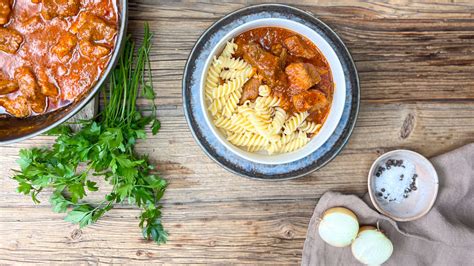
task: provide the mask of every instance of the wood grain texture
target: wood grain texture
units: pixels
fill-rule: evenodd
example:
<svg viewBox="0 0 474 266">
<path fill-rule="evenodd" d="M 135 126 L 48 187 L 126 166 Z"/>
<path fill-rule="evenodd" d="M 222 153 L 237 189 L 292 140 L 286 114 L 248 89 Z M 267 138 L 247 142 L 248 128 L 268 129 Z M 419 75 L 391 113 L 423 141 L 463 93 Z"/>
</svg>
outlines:
<svg viewBox="0 0 474 266">
<path fill-rule="evenodd" d="M 86 105 L 77 113 L 72 117 L 70 118 L 68 122 L 78 122 L 82 120 L 86 120 L 91 119 L 98 113 L 99 105 L 99 97 L 98 95 L 93 98 L 92 98 L 90 102 Z M 80 129 L 80 125 L 78 124 L 72 123 L 70 127 L 74 130 L 78 130 Z"/>
<path fill-rule="evenodd" d="M 366 190 L 366 176 L 371 162 L 381 153 L 398 148 L 409 148 L 430 157 L 474 141 L 474 2 L 442 1 L 428 4 L 415 1 L 299 1 L 297 6 L 314 14 L 335 29 L 351 51 L 359 71 L 362 90 L 362 105 L 356 128 L 346 148 L 336 159 L 319 171 L 297 180 L 280 182 L 262 182 L 246 179 L 226 172 L 205 155 L 194 141 L 184 119 L 181 95 L 181 79 L 184 65 L 191 48 L 201 33 L 216 20 L 234 10 L 260 1 L 181 1 L 131 0 L 129 32 L 141 39 L 143 22 L 148 20 L 155 35 L 152 53 L 152 66 L 162 129 L 160 133 L 137 145 L 138 152 L 148 153 L 170 185 L 164 197 L 164 223 L 170 234 L 169 243 L 160 247 L 142 240 L 137 225 L 137 210 L 128 206 L 119 206 L 104 217 L 99 223 L 81 230 L 63 221 L 63 215 L 52 213 L 45 197 L 40 205 L 35 206 L 30 199 L 15 192 L 16 183 L 9 179 L 11 172 L 5 169 L 15 168 L 19 149 L 52 144 L 52 137 L 40 136 L 17 144 L 0 147 L 0 220 L 0 263 L 11 264 L 20 263 L 85 264 L 110 263 L 206 263 L 299 264 L 307 226 L 317 200 L 327 189 L 362 195 Z M 147 102 L 140 99 L 138 104 L 147 109 Z"/>
</svg>

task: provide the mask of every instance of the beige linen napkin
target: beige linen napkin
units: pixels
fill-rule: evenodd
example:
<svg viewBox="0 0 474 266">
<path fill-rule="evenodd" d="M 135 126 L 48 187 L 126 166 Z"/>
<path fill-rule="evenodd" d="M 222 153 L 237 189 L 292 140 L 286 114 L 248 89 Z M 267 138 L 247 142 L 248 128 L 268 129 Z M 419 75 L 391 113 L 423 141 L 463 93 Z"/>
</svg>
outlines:
<svg viewBox="0 0 474 266">
<path fill-rule="evenodd" d="M 327 245 L 318 235 L 318 219 L 327 208 L 338 206 L 344 206 L 352 210 L 357 214 L 361 225 L 375 225 L 378 221 L 380 227 L 394 243 L 394 251 L 391 257 L 384 265 L 474 265 L 474 144 L 470 144 L 437 157 L 431 160 L 436 169 L 439 176 L 439 193 L 433 208 L 426 216 L 411 222 L 396 222 L 374 210 L 367 195 L 362 199 L 356 196 L 330 192 L 325 193 L 318 202 L 309 226 L 302 256 L 302 265 L 360 265 L 352 255 L 350 247 L 342 248 L 337 248 Z"/>
</svg>

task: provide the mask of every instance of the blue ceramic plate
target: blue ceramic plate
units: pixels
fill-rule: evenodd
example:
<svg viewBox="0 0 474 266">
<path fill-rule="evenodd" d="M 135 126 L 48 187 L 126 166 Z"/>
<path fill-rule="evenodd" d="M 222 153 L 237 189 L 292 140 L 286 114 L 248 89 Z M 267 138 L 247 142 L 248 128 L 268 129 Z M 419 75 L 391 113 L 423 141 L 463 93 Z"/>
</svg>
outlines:
<svg viewBox="0 0 474 266">
<path fill-rule="evenodd" d="M 266 180 L 279 180 L 295 178 L 305 175 L 320 168 L 333 159 L 342 149 L 347 142 L 354 127 L 359 109 L 359 96 L 360 92 L 358 76 L 355 66 L 347 49 L 339 37 L 325 24 L 307 12 L 286 5 L 266 4 L 243 8 L 228 15 L 215 23 L 203 33 L 190 53 L 183 75 L 183 102 L 186 119 L 195 139 L 207 155 L 226 169 L 236 174 L 252 178 Z M 207 121 L 207 114 L 202 105 L 202 92 L 203 74 L 206 70 L 208 60 L 219 43 L 235 29 L 244 24 L 267 19 L 289 20 L 303 25 L 322 37 L 335 53 L 342 68 L 345 86 L 337 86 L 335 89 L 345 87 L 345 98 L 342 109 L 342 114 L 331 135 L 316 149 L 304 157 L 289 162 L 278 164 L 261 163 L 247 159 L 229 150 L 215 134 Z"/>
</svg>

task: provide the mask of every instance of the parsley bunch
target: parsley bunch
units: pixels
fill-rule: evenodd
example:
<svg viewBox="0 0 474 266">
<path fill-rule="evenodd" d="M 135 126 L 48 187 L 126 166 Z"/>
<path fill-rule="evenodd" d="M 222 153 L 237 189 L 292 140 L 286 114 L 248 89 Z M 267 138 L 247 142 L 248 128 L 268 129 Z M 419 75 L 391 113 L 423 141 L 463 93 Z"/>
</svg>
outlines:
<svg viewBox="0 0 474 266">
<path fill-rule="evenodd" d="M 35 203 L 40 203 L 36 196 L 46 188 L 53 189 L 50 199 L 53 211 L 61 213 L 67 212 L 65 220 L 83 227 L 95 222 L 118 203 L 128 202 L 142 209 L 139 226 L 142 230 L 144 238 L 153 240 L 158 244 L 166 242 L 167 233 L 163 228 L 161 221 L 161 208 L 158 204 L 166 188 L 167 182 L 154 173 L 154 169 L 147 157 L 134 152 L 134 146 L 137 140 L 146 138 L 145 126 L 151 125 L 152 133 L 157 134 L 161 124 L 156 118 L 156 106 L 153 102 L 151 115 L 143 115 L 135 108 L 139 87 L 144 97 L 152 101 L 155 97 L 152 85 L 149 54 L 152 36 L 146 24 L 143 43 L 136 49 L 133 41 L 128 36 L 117 66 L 111 74 L 108 90 L 108 98 L 104 91 L 105 106 L 95 119 L 80 121 L 81 129 L 75 133 L 68 125 L 60 126 L 47 133 L 58 136 L 52 148 L 34 148 L 20 150 L 19 169 L 12 178 L 18 182 L 18 192 L 29 195 Z M 90 179 L 91 175 L 102 177 L 112 185 L 112 191 L 99 203 L 90 203 L 85 200 L 88 193 L 99 190 L 97 183 Z"/>
</svg>

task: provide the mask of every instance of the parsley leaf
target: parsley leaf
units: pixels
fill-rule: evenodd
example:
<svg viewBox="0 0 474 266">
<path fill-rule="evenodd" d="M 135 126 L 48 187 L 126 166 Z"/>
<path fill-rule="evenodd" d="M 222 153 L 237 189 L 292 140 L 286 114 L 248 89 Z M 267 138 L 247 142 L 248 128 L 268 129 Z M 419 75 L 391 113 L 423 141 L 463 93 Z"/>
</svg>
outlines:
<svg viewBox="0 0 474 266">
<path fill-rule="evenodd" d="M 108 89 L 103 91 L 104 107 L 95 119 L 80 121 L 81 129 L 75 132 L 65 123 L 49 131 L 48 135 L 58 136 L 51 148 L 38 148 L 24 149 L 20 151 L 18 163 L 20 170 L 11 178 L 18 182 L 17 192 L 30 196 L 35 203 L 39 203 L 37 195 L 45 189 L 53 189 L 49 201 L 54 212 L 66 213 L 65 220 L 78 225 L 82 228 L 95 222 L 114 207 L 114 203 L 126 203 L 133 204 L 142 209 L 139 224 L 145 239 L 152 240 L 158 244 L 165 243 L 168 235 L 161 222 L 161 208 L 159 204 L 168 183 L 155 173 L 147 157 L 135 153 L 134 146 L 137 140 L 146 138 L 145 127 L 150 126 L 152 133 L 156 135 L 161 125 L 156 115 L 155 95 L 152 84 L 149 55 L 152 35 L 146 23 L 142 44 L 135 50 L 135 44 L 128 35 L 118 64 L 111 74 Z M 96 203 L 87 202 L 87 194 L 101 190 L 96 181 L 89 180 L 92 176 L 101 177 L 113 187 L 112 191 L 106 194 L 103 201 Z M 139 88 L 141 88 L 143 96 L 152 102 L 151 115 L 142 115 L 136 105 Z"/>
</svg>

